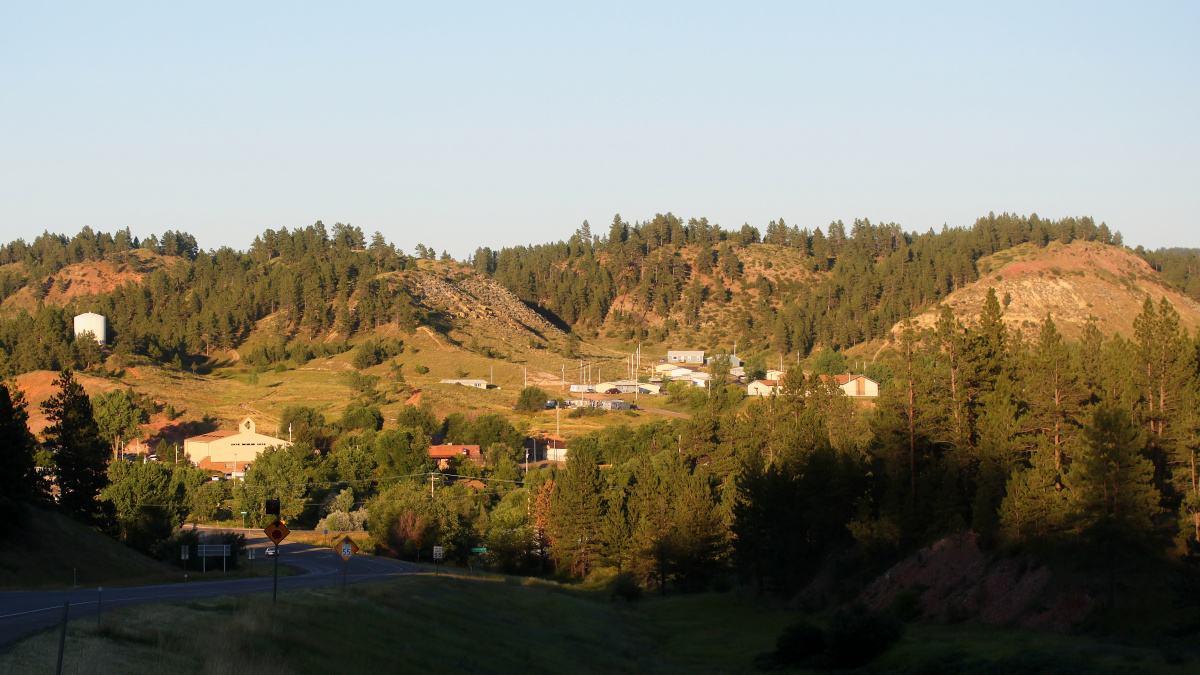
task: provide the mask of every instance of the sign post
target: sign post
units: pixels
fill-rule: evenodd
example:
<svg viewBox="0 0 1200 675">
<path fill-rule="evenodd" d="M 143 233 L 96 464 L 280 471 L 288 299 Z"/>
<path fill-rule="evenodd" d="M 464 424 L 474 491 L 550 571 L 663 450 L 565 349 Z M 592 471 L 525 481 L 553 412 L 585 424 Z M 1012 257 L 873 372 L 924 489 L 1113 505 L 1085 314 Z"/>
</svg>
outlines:
<svg viewBox="0 0 1200 675">
<path fill-rule="evenodd" d="M 353 540 L 347 535 L 341 543 L 339 553 L 344 560 L 343 585 L 345 589 L 347 575 L 348 563 L 350 559 L 359 549 Z"/>
<path fill-rule="evenodd" d="M 443 546 L 433 546 L 433 555 L 435 562 L 435 576 L 440 575 L 440 562 L 443 557 Z"/>
<path fill-rule="evenodd" d="M 253 577 L 253 562 L 255 559 L 255 549 L 247 547 L 247 559 L 249 563 L 250 569 L 250 576 Z"/>
<path fill-rule="evenodd" d="M 281 542 L 291 533 L 286 526 L 280 519 L 277 518 L 263 530 L 269 540 L 273 542 L 275 548 L 273 580 L 273 602 L 277 601 L 278 564 L 281 552 Z M 270 502 L 275 501 L 276 510 L 278 507 L 278 500 L 268 500 L 268 510 L 270 507 Z"/>
</svg>

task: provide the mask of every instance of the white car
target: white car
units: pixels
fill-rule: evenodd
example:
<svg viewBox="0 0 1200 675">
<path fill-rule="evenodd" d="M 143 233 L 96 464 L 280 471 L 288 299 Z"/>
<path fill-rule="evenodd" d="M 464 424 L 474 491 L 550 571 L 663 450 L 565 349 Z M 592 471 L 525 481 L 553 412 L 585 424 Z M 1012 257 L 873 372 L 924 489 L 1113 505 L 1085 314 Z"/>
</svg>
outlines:
<svg viewBox="0 0 1200 675">
<path fill-rule="evenodd" d="M 277 555 L 276 546 L 271 546 L 266 548 L 265 555 L 269 557 Z"/>
</svg>

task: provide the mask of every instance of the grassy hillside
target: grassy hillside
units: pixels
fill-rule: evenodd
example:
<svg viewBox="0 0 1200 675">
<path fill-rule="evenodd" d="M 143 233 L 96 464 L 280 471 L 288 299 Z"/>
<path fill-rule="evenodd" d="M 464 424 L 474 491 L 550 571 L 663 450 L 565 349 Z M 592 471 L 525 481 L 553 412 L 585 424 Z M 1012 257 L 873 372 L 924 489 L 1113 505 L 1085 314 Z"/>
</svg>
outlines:
<svg viewBox="0 0 1200 675">
<path fill-rule="evenodd" d="M 77 570 L 78 582 L 81 586 L 109 585 L 125 586 L 179 581 L 180 574 L 173 568 L 137 552 L 92 529 L 56 513 L 32 509 L 27 527 L 0 542 L 0 590 L 43 590 L 71 588 L 73 569 Z"/>
<path fill-rule="evenodd" d="M 616 672 L 754 673 L 754 656 L 771 650 L 779 630 L 800 618 L 796 612 L 730 593 L 647 598 L 634 604 L 608 602 L 604 593 L 542 582 L 442 575 L 409 577 L 342 590 L 336 587 L 285 593 L 274 607 L 266 597 L 221 598 L 176 605 L 140 607 L 113 612 L 98 635 L 92 619 L 73 621 L 68 634 L 64 672 L 191 673 L 322 673 L 351 669 L 357 672 L 611 673 Z M 906 638 L 874 665 L 889 672 L 1108 672 L 1192 673 L 1197 663 L 1177 654 L 1112 644 L 1086 638 L 964 626 L 910 626 Z M 10 674 L 44 672 L 54 663 L 58 637 L 52 630 L 23 641 L 0 659 L 0 669 Z"/>
</svg>

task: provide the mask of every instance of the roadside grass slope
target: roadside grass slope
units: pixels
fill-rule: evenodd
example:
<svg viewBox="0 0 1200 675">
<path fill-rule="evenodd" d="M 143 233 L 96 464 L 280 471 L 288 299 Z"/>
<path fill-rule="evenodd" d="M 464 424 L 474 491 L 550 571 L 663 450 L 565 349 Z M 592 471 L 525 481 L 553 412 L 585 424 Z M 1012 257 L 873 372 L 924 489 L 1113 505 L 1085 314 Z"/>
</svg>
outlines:
<svg viewBox="0 0 1200 675">
<path fill-rule="evenodd" d="M 196 673 L 448 672 L 453 673 L 754 673 L 756 656 L 773 650 L 776 635 L 786 626 L 805 616 L 773 602 L 729 592 L 646 598 L 637 603 L 611 602 L 599 586 L 568 586 L 531 579 L 425 574 L 346 588 L 330 587 L 285 592 L 276 606 L 266 596 L 243 596 L 123 609 L 105 615 L 105 626 L 98 632 L 91 616 L 70 623 L 63 672 Z M 902 641 L 869 667 L 869 672 L 1192 673 L 1198 665 L 1194 657 L 1079 636 L 970 625 L 913 624 Z M 58 630 L 50 629 L 20 642 L 0 658 L 0 671 L 13 674 L 46 672 L 56 660 Z"/>
<path fill-rule="evenodd" d="M 125 546 L 102 533 L 60 514 L 35 508 L 29 510 L 28 524 L 0 542 L 0 591 L 71 589 L 73 569 L 77 570 L 77 579 L 80 586 L 92 587 L 96 585 L 125 586 L 182 581 L 180 571 Z"/>
</svg>

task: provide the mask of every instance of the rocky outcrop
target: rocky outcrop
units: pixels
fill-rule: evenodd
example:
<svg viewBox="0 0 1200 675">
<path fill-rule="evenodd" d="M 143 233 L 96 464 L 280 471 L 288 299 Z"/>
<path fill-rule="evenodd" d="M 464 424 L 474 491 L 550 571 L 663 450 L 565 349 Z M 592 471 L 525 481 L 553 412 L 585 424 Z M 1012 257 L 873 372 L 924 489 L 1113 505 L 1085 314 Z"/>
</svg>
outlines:
<svg viewBox="0 0 1200 675">
<path fill-rule="evenodd" d="M 1165 297 L 1179 312 L 1182 325 L 1190 330 L 1200 327 L 1200 304 L 1167 285 L 1149 264 L 1125 248 L 1091 242 L 1074 242 L 1069 245 L 1053 242 L 1043 249 L 1026 244 L 982 258 L 977 263 L 981 279 L 951 293 L 944 301 L 968 325 L 978 317 L 990 288 L 994 288 L 999 300 L 1009 299 L 1003 317 L 1011 330 L 1021 328 L 1027 336 L 1036 334 L 1037 327 L 1048 313 L 1052 316 L 1059 331 L 1068 338 L 1079 338 L 1090 315 L 1097 317 L 1097 328 L 1108 337 L 1117 332 L 1127 337 L 1134 335 L 1133 320 L 1140 313 L 1147 295 L 1156 303 Z M 915 318 L 917 325 L 929 328 L 936 323 L 940 307 L 933 307 Z"/>
<path fill-rule="evenodd" d="M 528 307 L 515 295 L 496 282 L 473 275 L 455 281 L 433 274 L 417 274 L 413 281 L 413 289 L 415 297 L 428 307 L 443 307 L 454 317 L 469 325 L 478 327 L 491 334 L 510 339 L 525 339 L 533 335 L 544 340 L 565 336 L 562 331 Z"/>
<path fill-rule="evenodd" d="M 1018 625 L 1038 630 L 1066 631 L 1084 619 L 1093 606 L 1093 601 L 1083 589 L 1071 587 L 1051 587 L 1051 569 L 1024 556 L 1005 556 L 985 553 L 979 547 L 973 532 L 943 539 L 903 560 L 874 581 L 863 592 L 859 600 L 873 609 L 881 610 L 890 606 L 901 592 L 916 593 L 922 619 L 939 622 L 968 622 L 995 625 Z"/>
</svg>

